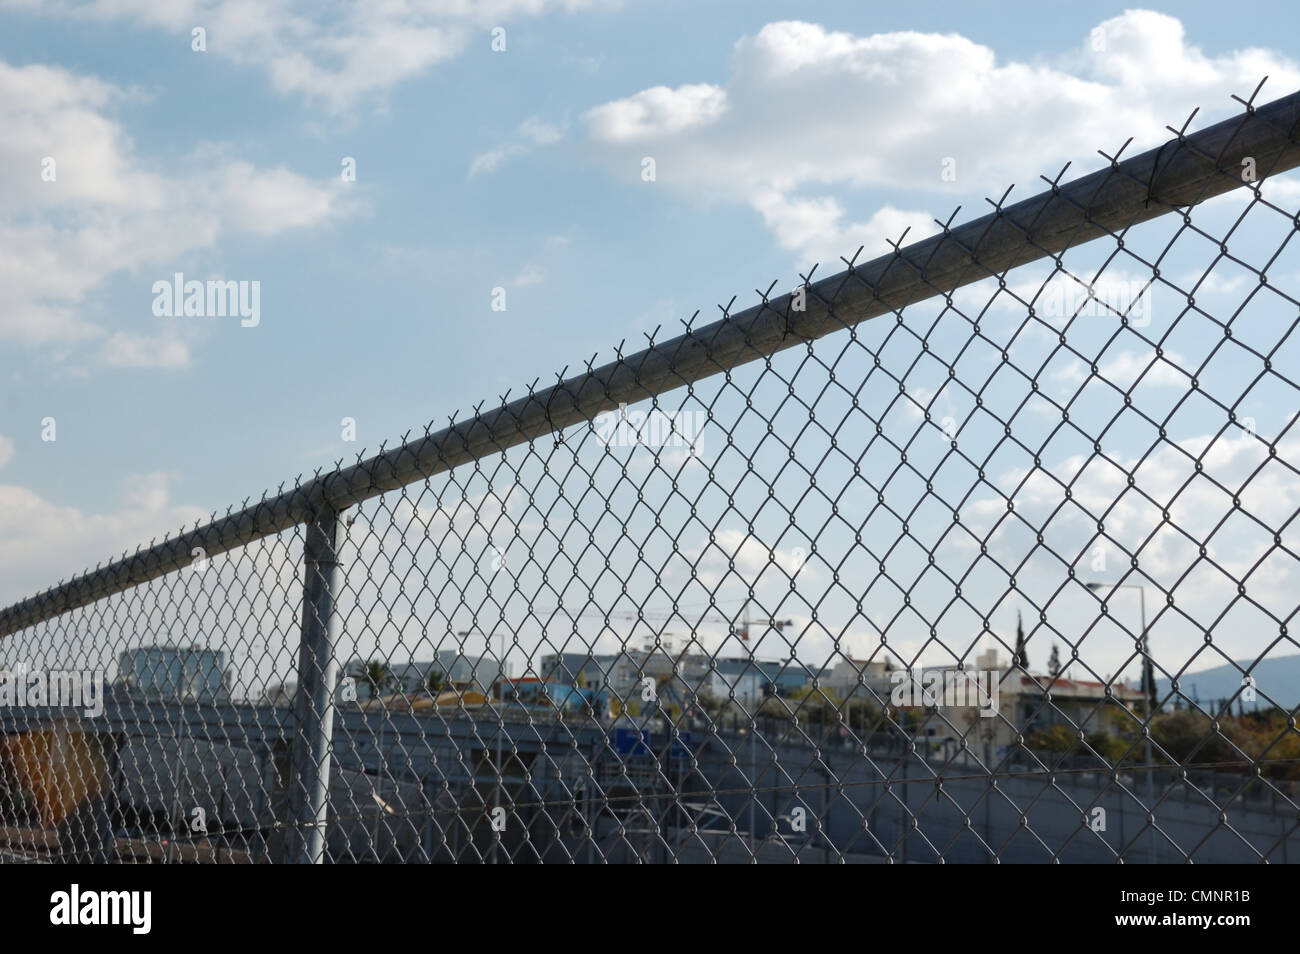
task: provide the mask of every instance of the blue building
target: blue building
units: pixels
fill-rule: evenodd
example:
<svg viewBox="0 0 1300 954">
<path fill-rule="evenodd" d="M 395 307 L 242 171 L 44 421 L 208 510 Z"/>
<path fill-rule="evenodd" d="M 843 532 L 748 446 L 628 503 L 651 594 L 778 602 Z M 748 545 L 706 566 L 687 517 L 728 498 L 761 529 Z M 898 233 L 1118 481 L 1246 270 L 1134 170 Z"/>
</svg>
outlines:
<svg viewBox="0 0 1300 954">
<path fill-rule="evenodd" d="M 133 696 L 175 700 L 213 702 L 230 700 L 226 670 L 226 656 L 224 651 L 196 647 L 153 646 L 127 650 L 119 656 L 119 682 Z"/>
<path fill-rule="evenodd" d="M 756 665 L 767 680 L 764 690 L 766 695 L 792 696 L 808 688 L 811 682 L 811 676 L 807 667 L 798 660 L 793 658 L 788 660 L 756 660 Z"/>
</svg>

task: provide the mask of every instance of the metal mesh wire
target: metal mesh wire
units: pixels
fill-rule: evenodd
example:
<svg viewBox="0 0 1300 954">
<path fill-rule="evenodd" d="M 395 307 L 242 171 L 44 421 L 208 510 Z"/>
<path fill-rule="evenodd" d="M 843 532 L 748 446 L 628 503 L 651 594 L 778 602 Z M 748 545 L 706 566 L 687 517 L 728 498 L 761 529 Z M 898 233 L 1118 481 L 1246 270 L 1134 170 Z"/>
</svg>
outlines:
<svg viewBox="0 0 1300 954">
<path fill-rule="evenodd" d="M 247 859 L 263 837 L 274 787 L 268 747 L 291 732 L 291 720 L 274 704 L 282 694 L 262 674 L 293 673 L 301 600 L 301 531 L 296 529 L 208 559 L 198 552 L 186 568 L 27 629 L 0 642 L 0 665 L 16 698 L 3 708 L 4 749 L 0 761 L 0 806 L 9 851 L 19 857 L 53 855 L 66 860 L 181 861 Z"/>
<path fill-rule="evenodd" d="M 304 671 L 304 527 L 285 530 L 20 630 L 0 643 L 0 662 L 12 669 L 100 671 L 107 681 L 102 714 L 36 704 L 0 708 L 0 852 L 23 858 L 255 862 L 293 857 L 295 838 L 317 828 L 320 859 L 335 862 L 924 861 L 1286 861 L 1296 845 L 1300 740 L 1285 659 L 1296 651 L 1298 399 L 1300 280 L 1295 181 L 1208 158 L 1237 188 L 1149 213 L 1150 189 L 1129 224 L 1049 250 L 1025 227 L 1008 269 L 983 267 L 941 288 L 902 253 L 893 267 L 916 270 L 933 295 L 875 318 L 778 352 L 754 349 L 701 380 L 654 380 L 631 402 L 508 447 L 477 446 L 470 462 L 422 474 L 345 512 L 327 667 Z M 333 710 L 322 825 L 304 822 L 305 779 L 294 754 L 319 707 Z M 839 294 L 861 294 L 864 278 L 853 262 L 821 303 L 835 317 Z M 1227 666 L 1232 691 L 1203 693 L 1194 673 Z M 333 688 L 333 707 L 298 689 L 305 677 Z"/>
</svg>

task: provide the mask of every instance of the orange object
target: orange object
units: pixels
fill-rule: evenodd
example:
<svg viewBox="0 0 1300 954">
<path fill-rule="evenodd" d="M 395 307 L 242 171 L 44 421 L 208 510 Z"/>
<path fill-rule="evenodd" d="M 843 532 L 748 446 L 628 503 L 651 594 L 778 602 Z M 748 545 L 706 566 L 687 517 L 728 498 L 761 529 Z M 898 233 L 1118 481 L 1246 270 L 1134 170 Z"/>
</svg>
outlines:
<svg viewBox="0 0 1300 954">
<path fill-rule="evenodd" d="M 101 745 L 95 736 L 66 725 L 53 727 L 0 738 L 0 763 L 5 763 L 0 775 L 20 791 L 30 793 L 38 817 L 46 827 L 57 824 L 73 812 L 85 800 L 98 794 L 107 775 L 107 765 Z"/>
</svg>

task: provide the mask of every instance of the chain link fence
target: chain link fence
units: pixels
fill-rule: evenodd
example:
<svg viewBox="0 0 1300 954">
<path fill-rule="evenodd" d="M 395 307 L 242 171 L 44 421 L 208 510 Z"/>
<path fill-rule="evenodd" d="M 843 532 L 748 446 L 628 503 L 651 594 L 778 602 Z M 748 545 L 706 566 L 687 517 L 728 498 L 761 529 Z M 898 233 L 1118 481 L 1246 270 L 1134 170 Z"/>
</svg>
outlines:
<svg viewBox="0 0 1300 954">
<path fill-rule="evenodd" d="M 1179 128 L 1165 145 L 1066 183 L 1063 171 L 1032 198 L 991 211 L 874 260 L 759 294 L 759 304 L 706 324 L 693 317 L 678 335 L 485 410 L 238 508 L 0 612 L 0 856 L 7 860 L 222 862 L 698 862 L 1285 861 L 1300 848 L 1294 616 L 1300 591 L 1296 322 L 1300 320 L 1299 189 L 1281 174 L 1299 164 L 1300 92 L 1195 133 Z"/>
</svg>

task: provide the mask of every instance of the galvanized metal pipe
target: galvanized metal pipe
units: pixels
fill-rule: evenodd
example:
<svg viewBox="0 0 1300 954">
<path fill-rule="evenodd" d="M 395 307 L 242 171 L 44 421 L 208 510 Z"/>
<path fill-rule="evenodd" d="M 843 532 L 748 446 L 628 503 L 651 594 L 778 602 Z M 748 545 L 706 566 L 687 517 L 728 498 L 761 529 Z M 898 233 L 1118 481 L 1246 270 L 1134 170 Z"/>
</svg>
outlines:
<svg viewBox="0 0 1300 954">
<path fill-rule="evenodd" d="M 289 863 L 318 864 L 324 860 L 325 836 L 330 778 L 337 667 L 335 649 L 342 624 L 335 607 L 344 577 L 340 552 L 346 536 L 346 523 L 336 511 L 326 510 L 317 515 L 307 527 L 304 558 L 305 578 L 301 642 L 295 703 L 297 732 L 291 748 L 289 791 L 289 823 L 285 841 L 284 860 Z"/>
</svg>

